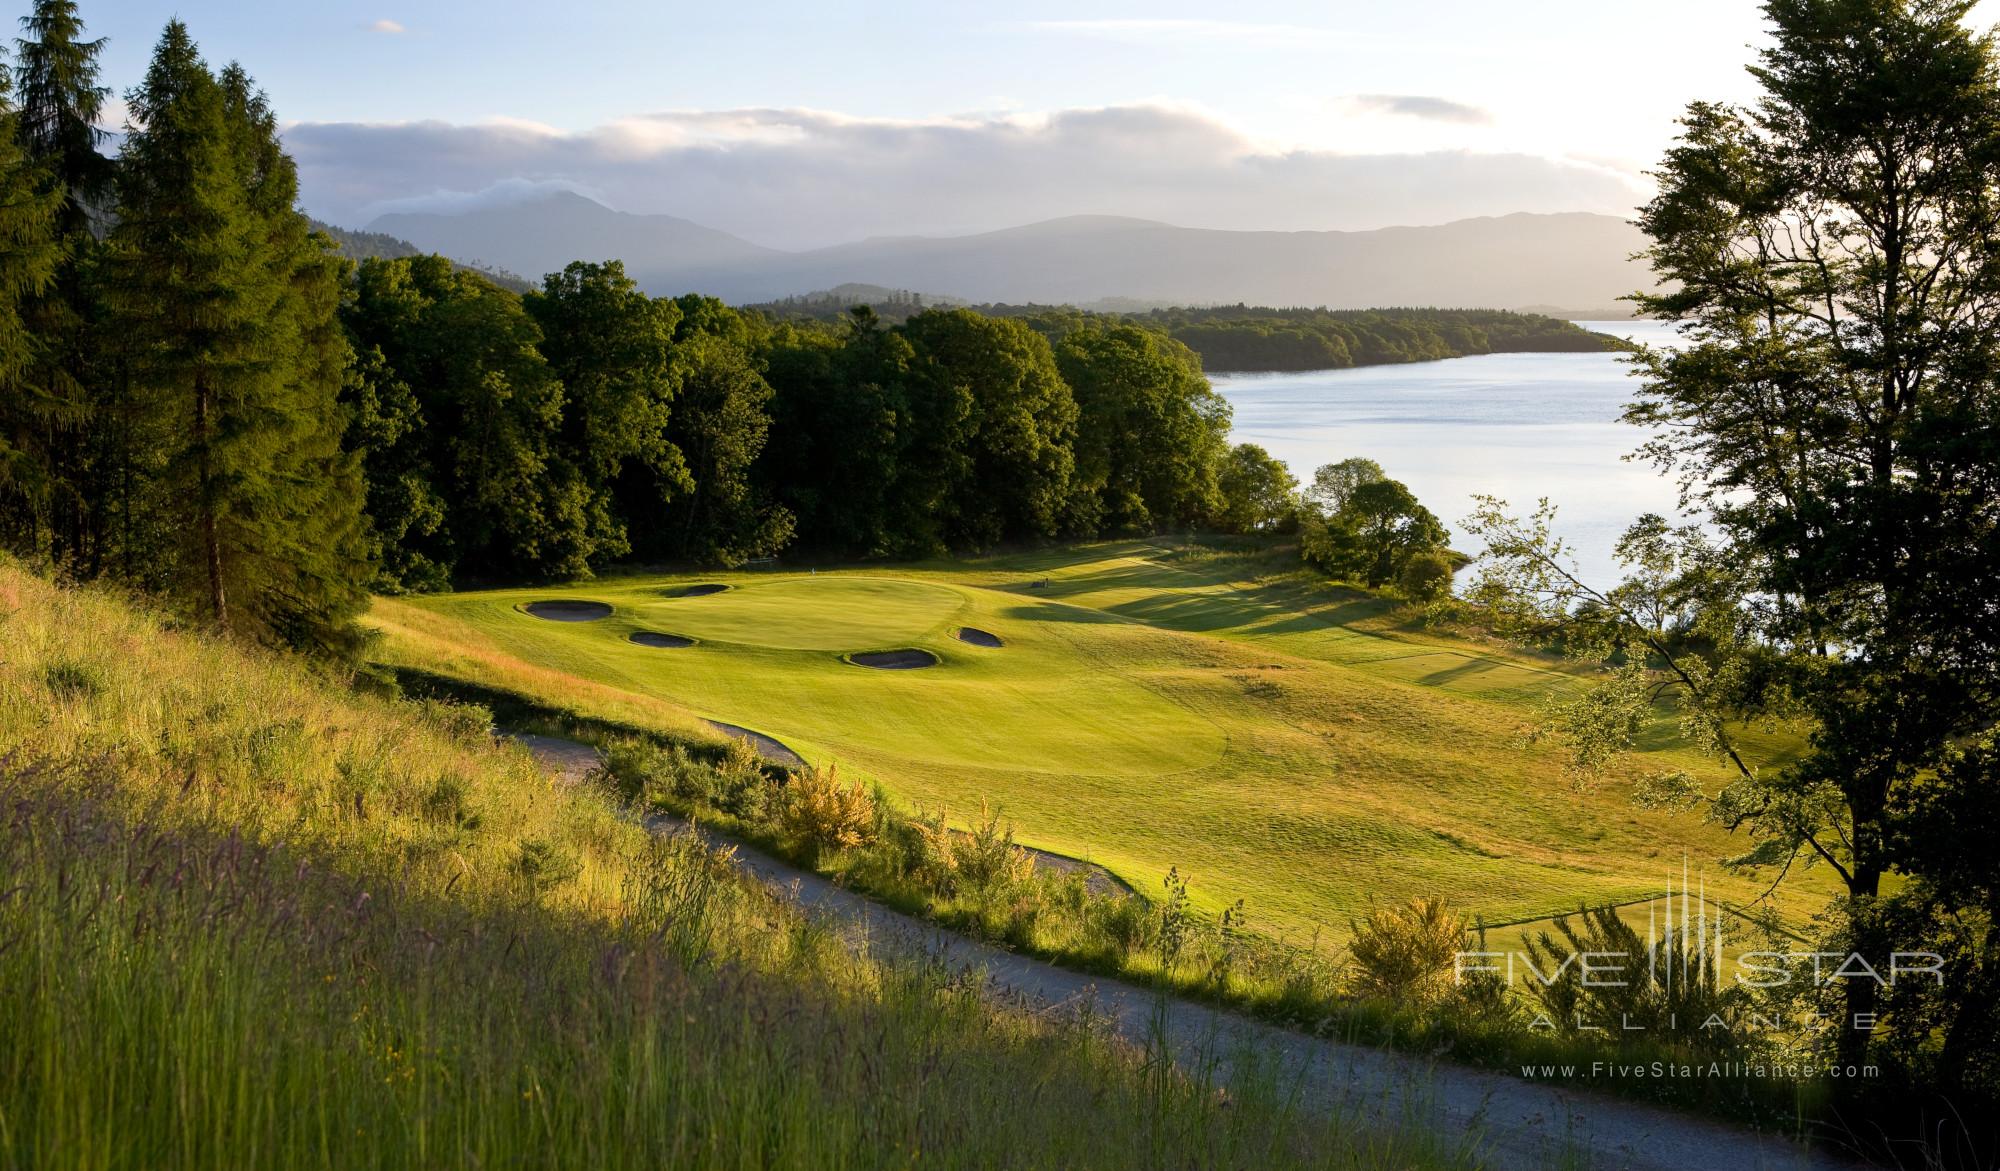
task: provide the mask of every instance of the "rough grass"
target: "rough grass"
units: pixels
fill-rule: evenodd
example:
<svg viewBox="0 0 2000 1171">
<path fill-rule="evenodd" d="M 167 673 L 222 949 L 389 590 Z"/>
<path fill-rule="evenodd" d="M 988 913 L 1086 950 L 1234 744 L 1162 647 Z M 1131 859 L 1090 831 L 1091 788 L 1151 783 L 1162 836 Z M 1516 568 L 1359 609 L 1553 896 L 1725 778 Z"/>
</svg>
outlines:
<svg viewBox="0 0 2000 1171">
<path fill-rule="evenodd" d="M 1452 1154 L 1417 1137 L 1363 1133 L 1287 1100 L 1284 1086 L 1239 1085 L 1225 1095 L 1081 1024 L 991 1004 L 976 977 L 871 956 L 750 885 L 706 847 L 648 836 L 595 789 L 552 787 L 519 749 L 492 743 L 478 709 L 360 697 L 291 663 L 173 629 L 106 592 L 63 590 L 0 563 L 0 1168 L 630 1166 L 1429 1166 Z"/>
<path fill-rule="evenodd" d="M 1558 749 L 1523 740 L 1543 695 L 1576 683 L 1563 664 L 1419 628 L 1380 597 L 1311 588 L 1294 573 L 1269 573 L 1261 553 L 1219 554 L 1126 542 L 980 561 L 865 570 L 722 575 L 734 589 L 695 600 L 673 596 L 688 578 L 618 577 L 567 590 L 500 591 L 378 602 L 371 618 L 386 633 L 385 660 L 519 692 L 591 716 L 670 731 L 709 717 L 749 726 L 884 787 L 902 807 L 949 808 L 961 822 L 986 802 L 1003 809 L 1022 843 L 1100 861 L 1140 890 L 1157 890 L 1171 867 L 1192 878 L 1195 904 L 1211 914 L 1244 898 L 1262 931 L 1336 946 L 1371 907 L 1437 894 L 1470 918 L 1509 922 L 1646 896 L 1682 866 L 1740 853 L 1746 843 L 1684 817 L 1632 808 L 1624 778 L 1582 793 L 1565 778 Z M 582 625 L 536 621 L 517 608 L 537 596 L 599 598 L 618 607 L 611 619 Z M 937 653 L 939 670 L 867 673 L 846 668 L 838 654 L 896 645 Z M 700 636 L 702 644 L 667 658 L 624 641 L 638 627 Z M 1710 872 L 1711 893 L 1741 905 L 1763 893 L 1755 878 Z M 1710 770 L 1656 732 L 1655 763 Z M 1000 650 L 967 646 L 952 635 L 963 624 L 994 632 L 1007 642 Z M 1822 896 L 1808 880 L 1798 905 L 1811 908 Z"/>
</svg>

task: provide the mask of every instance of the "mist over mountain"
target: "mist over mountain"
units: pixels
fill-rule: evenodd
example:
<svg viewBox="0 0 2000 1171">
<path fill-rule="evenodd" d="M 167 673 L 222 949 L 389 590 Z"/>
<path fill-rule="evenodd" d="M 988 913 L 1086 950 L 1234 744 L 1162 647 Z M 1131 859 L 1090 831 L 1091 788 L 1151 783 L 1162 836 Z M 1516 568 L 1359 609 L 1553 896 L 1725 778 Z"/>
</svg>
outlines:
<svg viewBox="0 0 2000 1171">
<path fill-rule="evenodd" d="M 968 236 L 883 238 L 801 252 L 781 252 L 674 216 L 619 213 L 569 191 L 532 200 L 453 213 L 399 213 L 380 217 L 368 226 L 459 260 L 490 265 L 535 277 L 573 260 L 621 259 L 639 284 L 657 295 L 699 291 L 734 302 L 765 301 L 851 283 L 915 290 L 977 302 L 1085 303 L 1114 297 L 1177 304 L 1247 303 L 1360 308 L 1390 305 L 1509 307 L 1528 305 L 1610 305 L 1647 281 L 1645 270 L 1628 259 L 1643 243 L 1637 230 L 1620 218 L 1586 213 L 1522 214 L 1468 219 L 1435 226 L 1353 231 L 1260 232 L 1186 228 L 1156 221 L 1114 216 L 1074 216 Z"/>
</svg>

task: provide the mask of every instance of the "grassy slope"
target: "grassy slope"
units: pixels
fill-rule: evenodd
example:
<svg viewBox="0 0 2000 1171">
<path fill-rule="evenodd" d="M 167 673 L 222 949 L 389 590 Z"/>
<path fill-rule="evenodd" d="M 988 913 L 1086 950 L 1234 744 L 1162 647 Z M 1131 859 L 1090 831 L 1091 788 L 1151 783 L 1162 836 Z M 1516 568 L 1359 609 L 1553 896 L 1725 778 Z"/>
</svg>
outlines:
<svg viewBox="0 0 2000 1171">
<path fill-rule="evenodd" d="M 1571 682 L 1557 664 L 1395 625 L 1379 600 L 1242 582 L 1228 563 L 1175 560 L 1153 545 L 1122 543 L 985 561 L 835 572 L 616 578 L 568 588 L 486 592 L 377 603 L 387 658 L 538 695 L 590 714 L 680 727 L 703 716 L 748 726 L 882 781 L 899 800 L 969 814 L 987 799 L 1002 805 L 1025 843 L 1096 859 L 1149 891 L 1172 865 L 1194 875 L 1196 896 L 1210 906 L 1247 897 L 1253 916 L 1289 935 L 1344 936 L 1347 920 L 1377 902 L 1437 892 L 1496 921 L 1572 909 L 1582 900 L 1624 900 L 1654 893 L 1687 853 L 1697 863 L 1741 850 L 1743 844 L 1687 819 L 1632 808 L 1620 783 L 1579 794 L 1563 779 L 1556 750 L 1524 745 L 1521 734 L 1541 696 Z M 876 673 L 841 662 L 841 652 L 920 646 L 944 660 L 940 670 Z M 592 597 L 617 610 L 601 622 L 566 624 L 535 620 L 517 607 L 539 597 Z M 652 650 L 625 641 L 638 628 L 698 637 L 690 650 Z M 1747 900 L 1762 888 L 1715 873 L 1709 887 L 1726 899 Z M 964 624 L 1007 639 L 999 651 L 968 646 L 952 636 Z M 699 599 L 675 596 L 696 579 L 731 583 L 731 591 Z M 1663 748 L 1661 755 L 1698 770 L 1707 765 Z"/>
<path fill-rule="evenodd" d="M 972 981 L 872 959 L 739 880 L 733 867 L 698 847 L 648 837 L 594 790 L 552 787 L 520 749 L 494 744 L 468 711 L 359 697 L 288 662 L 168 627 L 110 594 L 59 589 L 0 562 L 0 1167 L 885 1166 L 1157 1166 L 1170 1159 L 1218 1166 L 1434 1164 L 1426 1150 L 1341 1134 L 1250 1085 L 1223 1110 L 1203 1087 L 1161 1075 L 1130 1050 L 1080 1029 L 986 1005 Z"/>
</svg>

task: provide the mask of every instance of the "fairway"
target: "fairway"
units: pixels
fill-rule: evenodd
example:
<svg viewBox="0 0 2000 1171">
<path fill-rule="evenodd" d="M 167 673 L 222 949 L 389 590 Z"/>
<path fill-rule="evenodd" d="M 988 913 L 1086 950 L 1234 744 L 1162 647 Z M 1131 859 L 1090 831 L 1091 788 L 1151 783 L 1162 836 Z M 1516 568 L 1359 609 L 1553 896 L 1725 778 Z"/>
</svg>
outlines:
<svg viewBox="0 0 2000 1171">
<path fill-rule="evenodd" d="M 683 730 L 716 720 L 768 734 L 806 757 L 879 782 L 905 807 L 945 808 L 963 824 L 986 802 L 1002 808 L 1024 843 L 1100 862 L 1143 891 L 1155 890 L 1170 866 L 1193 876 L 1196 901 L 1213 908 L 1243 897 L 1266 931 L 1334 942 L 1374 904 L 1439 893 L 1465 912 L 1504 922 L 1647 895 L 1681 865 L 1743 852 L 1744 843 L 1698 821 L 1632 807 L 1621 780 L 1581 793 L 1564 778 L 1556 749 L 1528 744 L 1523 733 L 1542 695 L 1574 682 L 1559 664 L 1408 627 L 1380 599 L 1234 580 L 1217 568 L 1174 563 L 1155 546 L 1130 541 L 982 561 L 846 570 L 613 578 L 571 587 L 378 600 L 370 620 L 385 633 L 381 658 L 532 694 L 592 714 Z M 548 621 L 528 613 L 535 602 L 598 603 L 610 612 L 592 621 Z M 1763 887 L 1710 868 L 1710 890 L 1737 903 L 1753 900 Z M 1662 735 L 1657 764 L 1713 771 Z M 668 651 L 631 640 L 646 631 L 693 641 Z M 688 597 L 691 585 L 729 587 Z"/>
</svg>

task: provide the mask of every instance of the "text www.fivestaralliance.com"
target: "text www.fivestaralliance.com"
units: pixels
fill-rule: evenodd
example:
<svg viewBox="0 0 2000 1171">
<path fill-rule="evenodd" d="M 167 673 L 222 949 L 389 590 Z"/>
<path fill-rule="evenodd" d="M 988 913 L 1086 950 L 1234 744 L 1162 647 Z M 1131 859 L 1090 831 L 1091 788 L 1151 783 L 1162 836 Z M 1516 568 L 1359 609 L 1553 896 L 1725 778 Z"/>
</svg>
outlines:
<svg viewBox="0 0 2000 1171">
<path fill-rule="evenodd" d="M 1838 1078 L 1866 1079 L 1879 1076 L 1876 1065 L 1802 1064 L 1731 1061 L 1700 1063 L 1655 1062 L 1627 1064 L 1609 1062 L 1592 1062 L 1587 1065 L 1575 1064 L 1521 1065 L 1519 1075 L 1525 1079 L 1547 1079 L 1602 1078 L 1630 1080 L 1715 1078 L 1720 1079 L 1774 1078 L 1793 1079 Z"/>
</svg>

